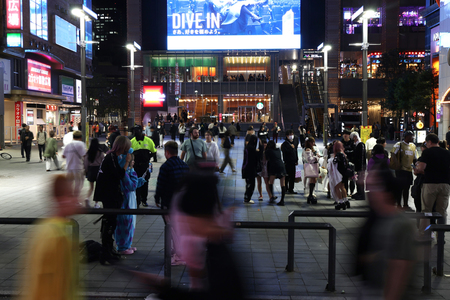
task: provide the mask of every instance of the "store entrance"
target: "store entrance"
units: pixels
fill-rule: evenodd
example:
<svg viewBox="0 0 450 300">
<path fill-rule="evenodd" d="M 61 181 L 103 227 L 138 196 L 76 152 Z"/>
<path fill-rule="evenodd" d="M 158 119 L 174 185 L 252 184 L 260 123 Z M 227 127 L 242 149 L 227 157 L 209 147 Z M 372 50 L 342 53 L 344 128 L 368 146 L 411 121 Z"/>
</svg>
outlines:
<svg viewBox="0 0 450 300">
<path fill-rule="evenodd" d="M 258 122 L 258 115 L 256 107 L 252 106 L 240 106 L 239 108 L 238 106 L 239 117 L 239 121 L 244 123 L 247 122 L 247 123 Z"/>
</svg>

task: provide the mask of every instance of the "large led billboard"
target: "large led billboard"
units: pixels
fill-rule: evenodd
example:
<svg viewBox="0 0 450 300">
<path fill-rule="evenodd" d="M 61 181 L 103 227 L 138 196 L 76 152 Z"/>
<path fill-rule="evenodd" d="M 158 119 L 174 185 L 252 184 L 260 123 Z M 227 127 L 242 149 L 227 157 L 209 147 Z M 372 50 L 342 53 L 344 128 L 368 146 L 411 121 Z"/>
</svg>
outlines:
<svg viewBox="0 0 450 300">
<path fill-rule="evenodd" d="M 297 49 L 301 48 L 300 25 L 300 0 L 207 0 L 203 1 L 167 0 L 167 50 L 190 50 L 265 49 Z"/>
<path fill-rule="evenodd" d="M 55 43 L 61 46 L 74 52 L 77 52 L 77 30 L 76 26 L 68 22 L 60 17 L 55 15 Z"/>
<path fill-rule="evenodd" d="M 166 104 L 166 94 L 164 91 L 164 87 L 161 85 L 145 85 L 143 88 L 143 107 L 148 109 L 162 109 L 162 110 L 166 109 L 167 105 Z"/>
<path fill-rule="evenodd" d="M 33 60 L 27 59 L 28 75 L 28 89 L 42 92 L 46 92 L 51 93 L 51 66 Z"/>
</svg>

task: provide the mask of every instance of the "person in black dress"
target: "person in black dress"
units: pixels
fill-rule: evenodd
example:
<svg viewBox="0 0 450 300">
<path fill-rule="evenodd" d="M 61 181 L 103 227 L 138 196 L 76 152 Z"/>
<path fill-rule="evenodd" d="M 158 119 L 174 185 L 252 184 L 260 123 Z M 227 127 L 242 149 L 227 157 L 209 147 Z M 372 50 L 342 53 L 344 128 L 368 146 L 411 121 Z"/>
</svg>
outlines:
<svg viewBox="0 0 450 300">
<path fill-rule="evenodd" d="M 254 202 L 251 198 L 253 194 L 255 187 L 255 181 L 257 174 L 257 163 L 260 158 L 259 151 L 256 150 L 257 144 L 257 137 L 252 134 L 249 139 L 248 143 L 245 148 L 243 161 L 242 168 L 242 178 L 246 180 L 246 186 L 244 198 L 244 203 L 249 204 L 254 204 Z"/>
<path fill-rule="evenodd" d="M 269 186 L 272 194 L 272 198 L 270 199 L 269 203 L 274 203 L 275 199 L 273 196 L 273 184 L 276 179 L 280 179 L 280 184 L 282 192 L 281 200 L 276 204 L 280 206 L 284 206 L 284 200 L 286 192 L 285 181 L 286 171 L 285 166 L 282 160 L 281 155 L 281 149 L 277 148 L 275 142 L 272 140 L 268 142 L 265 152 L 267 163 L 267 167 L 269 178 Z"/>
</svg>

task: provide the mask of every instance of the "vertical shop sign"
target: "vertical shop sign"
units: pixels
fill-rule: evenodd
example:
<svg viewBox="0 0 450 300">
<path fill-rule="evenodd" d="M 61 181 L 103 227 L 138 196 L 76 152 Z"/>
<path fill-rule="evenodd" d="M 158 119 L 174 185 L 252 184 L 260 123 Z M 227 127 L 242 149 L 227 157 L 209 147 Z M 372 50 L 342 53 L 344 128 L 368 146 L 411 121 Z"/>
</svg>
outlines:
<svg viewBox="0 0 450 300">
<path fill-rule="evenodd" d="M 22 101 L 18 101 L 16 102 L 15 103 L 15 124 L 16 128 L 15 133 L 16 134 L 15 138 L 18 138 L 19 136 L 18 131 L 21 127 L 22 119 L 23 106 L 23 102 Z"/>
<path fill-rule="evenodd" d="M 22 29 L 22 13 L 21 0 L 6 0 L 7 29 Z"/>
<path fill-rule="evenodd" d="M 179 74 L 179 69 L 178 62 L 176 62 L 175 67 L 175 95 L 180 95 L 180 91 Z"/>
<path fill-rule="evenodd" d="M 364 143 L 369 139 L 370 135 L 371 132 L 372 134 L 372 126 L 361 126 L 361 141 Z"/>
</svg>

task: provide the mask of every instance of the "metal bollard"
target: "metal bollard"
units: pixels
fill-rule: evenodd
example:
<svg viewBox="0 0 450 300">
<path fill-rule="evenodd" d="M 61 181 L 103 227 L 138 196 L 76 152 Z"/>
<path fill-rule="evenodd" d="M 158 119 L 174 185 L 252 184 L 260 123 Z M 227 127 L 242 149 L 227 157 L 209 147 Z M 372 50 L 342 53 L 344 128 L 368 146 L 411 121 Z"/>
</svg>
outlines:
<svg viewBox="0 0 450 300">
<path fill-rule="evenodd" d="M 164 238 L 164 274 L 165 278 L 169 280 L 169 286 L 171 286 L 171 227 L 169 223 L 165 223 Z"/>
<path fill-rule="evenodd" d="M 293 272 L 294 268 L 294 249 L 295 233 L 295 229 L 288 229 L 288 260 L 286 268 L 287 273 L 288 272 Z M 295 223 L 295 216 L 292 214 L 290 214 L 288 219 L 289 223 Z"/>
</svg>

